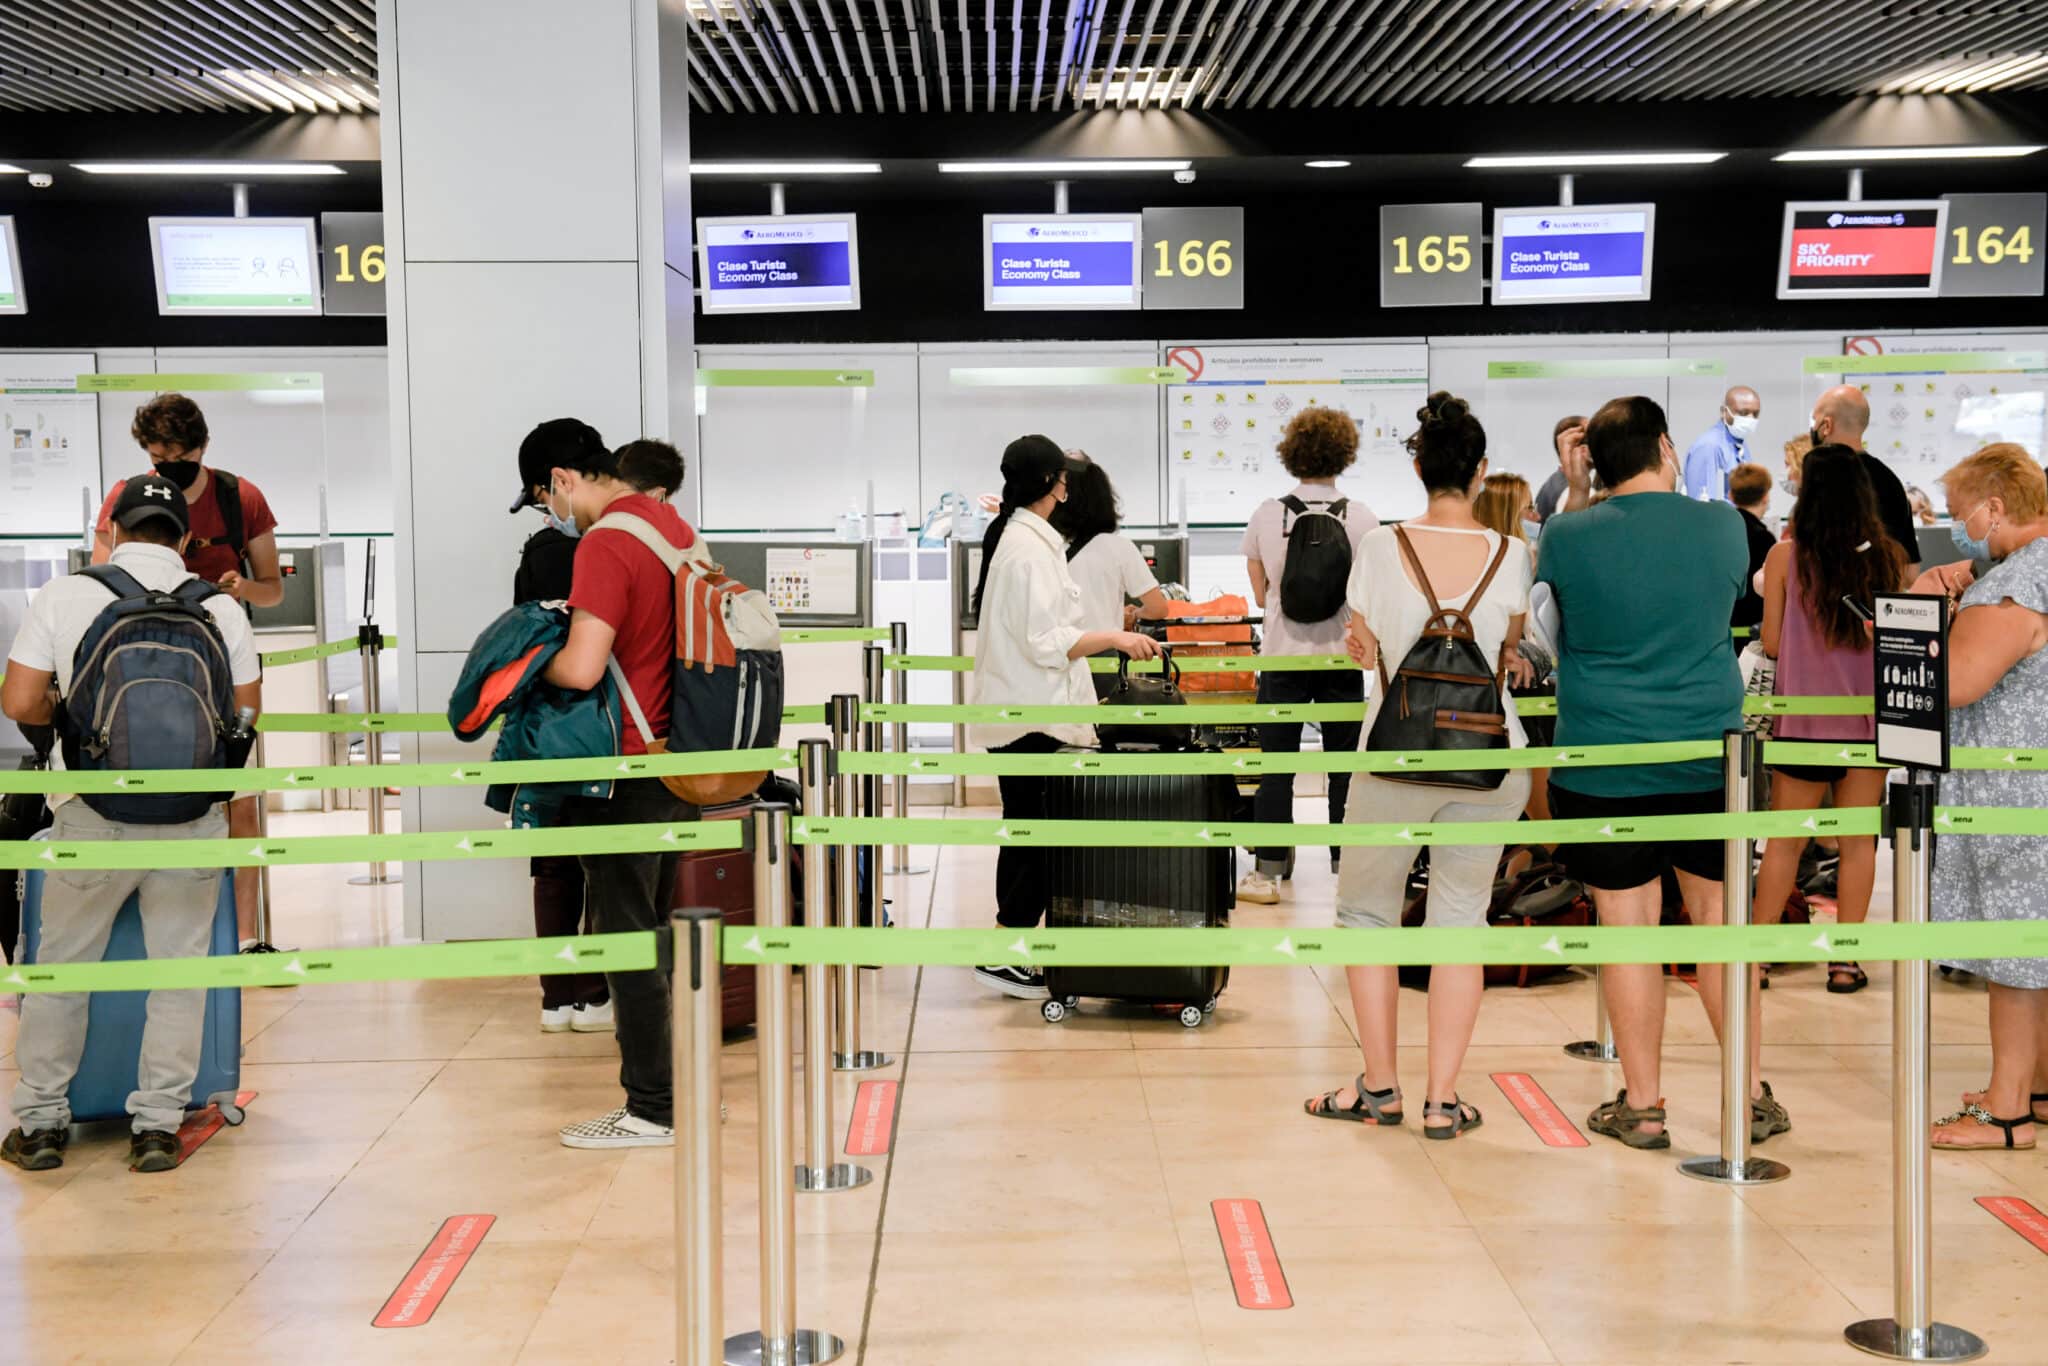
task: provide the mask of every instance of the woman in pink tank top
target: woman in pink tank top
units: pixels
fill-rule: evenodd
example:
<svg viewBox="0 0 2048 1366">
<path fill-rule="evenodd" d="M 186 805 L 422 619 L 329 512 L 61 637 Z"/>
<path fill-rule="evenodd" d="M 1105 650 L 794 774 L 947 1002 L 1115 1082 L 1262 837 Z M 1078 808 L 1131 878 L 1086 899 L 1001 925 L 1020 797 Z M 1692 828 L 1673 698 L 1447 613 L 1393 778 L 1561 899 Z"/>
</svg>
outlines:
<svg viewBox="0 0 2048 1366">
<path fill-rule="evenodd" d="M 1762 649 L 1776 660 L 1776 694 L 1787 697 L 1872 696 L 1873 664 L 1869 631 L 1849 603 L 1870 607 L 1874 594 L 1898 590 L 1907 568 L 1902 551 L 1883 530 L 1872 484 L 1856 451 L 1830 444 L 1811 451 L 1803 462 L 1800 495 L 1791 517 L 1788 538 L 1773 548 L 1764 563 Z M 1831 792 L 1836 808 L 1876 806 L 1882 799 L 1886 771 L 1872 767 L 1852 767 L 1831 758 L 1816 764 L 1771 763 L 1771 807 L 1778 811 L 1816 809 Z M 1866 918 L 1875 878 L 1876 840 L 1870 836 L 1841 837 L 1838 900 L 1839 924 L 1858 924 Z M 1754 901 L 1759 924 L 1777 921 L 1791 892 L 1804 840 L 1774 839 L 1767 843 Z M 1781 741 L 1868 745 L 1875 733 L 1872 715 L 1788 716 L 1777 719 L 1774 736 Z M 1861 990 L 1868 978 L 1855 962 L 1829 963 L 1828 991 L 1840 994 Z"/>
</svg>

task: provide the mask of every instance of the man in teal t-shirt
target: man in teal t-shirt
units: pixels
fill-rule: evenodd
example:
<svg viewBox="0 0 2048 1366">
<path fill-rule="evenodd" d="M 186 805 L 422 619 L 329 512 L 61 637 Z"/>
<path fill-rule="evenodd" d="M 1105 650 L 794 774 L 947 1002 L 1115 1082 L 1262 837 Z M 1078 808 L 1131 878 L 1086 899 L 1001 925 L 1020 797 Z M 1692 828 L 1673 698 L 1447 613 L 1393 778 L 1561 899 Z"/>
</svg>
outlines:
<svg viewBox="0 0 2048 1366">
<path fill-rule="evenodd" d="M 1729 504 L 1694 502 L 1675 492 L 1680 466 L 1661 407 L 1646 396 L 1609 401 L 1588 424 L 1586 439 L 1592 465 L 1610 494 L 1601 505 L 1557 516 L 1545 525 L 1537 578 L 1556 595 L 1559 643 L 1557 743 L 1578 746 L 1718 739 L 1742 723 L 1742 686 L 1727 622 L 1748 576 L 1747 537 L 1739 514 Z M 1578 845 L 1561 852 L 1565 865 L 1591 889 L 1601 924 L 1655 926 L 1661 919 L 1663 874 L 1674 869 L 1693 924 L 1721 922 L 1724 845 L 1710 838 Z M 1660 1086 L 1664 991 L 1658 964 L 1609 965 L 1600 974 L 1627 1085 L 1589 1117 L 1589 1128 L 1638 1148 L 1668 1148 Z M 1551 810 L 1558 819 L 1684 817 L 1724 811 L 1721 763 L 1708 760 L 1680 764 L 1571 768 L 1552 774 Z M 1758 1142 L 1791 1126 L 1767 1084 L 1752 1087 L 1752 1139 Z M 1699 992 L 1717 1036 L 1722 1033 L 1720 967 L 1700 964 Z M 1753 1079 L 1761 1037 L 1759 1012 L 1750 1028 Z M 1578 503 L 1587 474 L 1567 467 Z"/>
</svg>

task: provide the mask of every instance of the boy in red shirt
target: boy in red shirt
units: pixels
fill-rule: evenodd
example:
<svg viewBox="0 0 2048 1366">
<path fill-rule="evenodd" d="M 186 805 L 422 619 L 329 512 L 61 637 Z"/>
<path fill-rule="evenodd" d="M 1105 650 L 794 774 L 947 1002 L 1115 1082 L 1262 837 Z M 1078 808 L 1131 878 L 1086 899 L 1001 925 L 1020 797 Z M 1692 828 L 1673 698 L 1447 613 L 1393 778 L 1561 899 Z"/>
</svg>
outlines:
<svg viewBox="0 0 2048 1366">
<path fill-rule="evenodd" d="M 283 583 L 275 532 L 277 521 L 259 488 L 251 482 L 203 464 L 210 437 L 204 414 L 193 400 L 179 393 L 161 393 L 136 410 L 130 433 L 152 461 L 153 471 L 181 489 L 188 505 L 190 536 L 183 554 L 188 571 L 250 607 L 273 607 L 283 600 Z M 258 871 L 252 868 L 235 869 L 238 933 L 243 953 L 276 952 L 256 937 Z M 259 795 L 238 796 L 227 805 L 231 838 L 254 838 L 260 833 Z M 114 546 L 111 514 L 127 483 L 121 480 L 110 489 L 97 517 L 93 563 L 106 563 Z"/>
<path fill-rule="evenodd" d="M 608 513 L 628 512 L 649 523 L 679 551 L 696 548 L 697 536 L 672 507 L 634 489 L 620 477 L 619 454 L 594 445 L 562 452 L 550 474 L 546 503 L 557 518 L 572 520 L 580 532 L 569 604 L 573 612 L 569 640 L 547 669 L 547 681 L 571 689 L 597 687 L 614 657 L 657 740 L 669 732 L 675 636 L 674 577 L 656 554 L 629 532 L 592 527 Z M 607 973 L 620 1052 L 625 1105 L 591 1121 L 566 1126 L 559 1133 L 566 1146 L 601 1149 L 673 1144 L 669 985 L 658 971 Z M 580 856 L 594 933 L 648 931 L 665 922 L 680 855 L 672 852 Z M 665 823 L 696 819 L 697 810 L 673 796 L 658 777 L 618 781 L 609 799 L 574 797 L 563 807 L 567 825 Z M 646 753 L 646 743 L 630 719 L 622 728 L 622 753 Z"/>
</svg>

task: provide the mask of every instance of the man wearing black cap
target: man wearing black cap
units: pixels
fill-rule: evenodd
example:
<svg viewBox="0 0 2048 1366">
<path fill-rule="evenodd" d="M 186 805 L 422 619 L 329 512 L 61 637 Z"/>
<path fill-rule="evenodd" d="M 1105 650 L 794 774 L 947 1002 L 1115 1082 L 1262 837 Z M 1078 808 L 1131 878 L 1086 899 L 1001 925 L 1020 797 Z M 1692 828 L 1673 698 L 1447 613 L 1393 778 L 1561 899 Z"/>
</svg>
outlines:
<svg viewBox="0 0 2048 1366">
<path fill-rule="evenodd" d="M 572 458 L 579 452 L 603 452 L 606 448 L 597 430 L 575 418 L 558 418 L 538 424 L 521 443 L 518 458 L 522 486 L 510 509 L 515 514 L 531 506 L 542 511 L 547 523 L 526 539 L 513 583 L 514 603 L 564 601 L 570 598 L 579 532 L 573 520 L 557 515 L 547 500 L 552 468 L 578 463 Z M 535 931 L 540 938 L 583 934 L 585 883 L 578 858 L 573 855 L 537 856 L 530 860 Z M 541 978 L 542 1005 L 540 1023 L 541 1032 L 601 1032 L 614 1028 L 614 1016 L 603 974 L 552 974 Z"/>
<path fill-rule="evenodd" d="M 151 474 L 127 480 L 110 510 L 113 549 L 107 567 L 54 580 L 36 594 L 10 651 L 0 706 L 7 718 L 26 725 L 51 725 L 60 700 L 72 694 L 79 645 L 118 593 L 97 575 L 115 570 L 135 587 L 168 595 L 194 579 L 182 556 L 191 532 L 187 501 L 175 483 Z M 40 963 L 98 961 L 127 896 L 139 894 L 145 940 L 150 957 L 206 956 L 221 876 L 219 870 L 159 869 L 106 872 L 52 869 L 43 883 Z M 16 1052 L 20 1078 L 12 1099 L 18 1126 L 0 1145 L 0 1157 L 30 1171 L 61 1166 L 71 1117 L 67 1094 L 85 1047 L 89 996 L 32 992 L 23 1000 Z M 177 1137 L 200 1061 L 205 993 L 194 990 L 150 994 L 136 1084 L 127 1104 L 133 1118 L 130 1166 L 138 1172 L 168 1171 L 180 1161 Z M 227 838 L 229 821 L 218 802 L 199 818 L 168 825 L 117 821 L 69 794 L 53 794 L 53 840 Z M 247 617 L 233 598 L 215 591 L 201 603 L 225 654 L 235 707 L 261 710 L 260 670 Z M 130 713 L 127 719 L 147 727 L 153 716 Z"/>
</svg>

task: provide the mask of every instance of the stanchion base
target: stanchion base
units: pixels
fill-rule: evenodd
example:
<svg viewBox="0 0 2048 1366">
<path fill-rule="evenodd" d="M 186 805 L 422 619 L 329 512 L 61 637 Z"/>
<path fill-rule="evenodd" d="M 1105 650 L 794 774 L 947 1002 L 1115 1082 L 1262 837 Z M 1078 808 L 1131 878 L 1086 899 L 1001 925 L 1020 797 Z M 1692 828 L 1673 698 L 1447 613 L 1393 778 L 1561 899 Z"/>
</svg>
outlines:
<svg viewBox="0 0 2048 1366">
<path fill-rule="evenodd" d="M 366 874 L 352 877 L 348 880 L 350 885 L 361 886 L 389 886 L 402 884 L 402 875 L 378 875 Z"/>
<path fill-rule="evenodd" d="M 931 873 L 931 868 L 926 866 L 894 865 L 887 868 L 886 873 L 892 876 L 917 876 Z"/>
<path fill-rule="evenodd" d="M 821 1170 L 798 1164 L 794 1169 L 795 1188 L 801 1192 L 820 1193 L 853 1189 L 869 1183 L 873 1174 L 866 1168 L 841 1162 Z"/>
<path fill-rule="evenodd" d="M 892 1065 L 895 1060 L 886 1054 L 869 1051 L 862 1051 L 854 1054 L 834 1053 L 833 1058 L 833 1070 L 838 1071 L 860 1071 L 880 1069 Z"/>
<path fill-rule="evenodd" d="M 724 1366 L 809 1366 L 832 1361 L 843 1355 L 845 1348 L 842 1340 L 832 1334 L 797 1328 L 788 1339 L 772 1345 L 760 1332 L 751 1332 L 727 1338 L 724 1344 Z"/>
<path fill-rule="evenodd" d="M 1728 1185 L 1745 1186 L 1769 1184 L 1784 1180 L 1791 1174 L 1787 1165 L 1767 1159 L 1752 1157 L 1739 1164 L 1732 1163 L 1718 1156 L 1688 1158 L 1678 1165 L 1683 1175 L 1702 1181 Z"/>
<path fill-rule="evenodd" d="M 1563 1046 L 1563 1052 L 1569 1056 L 1584 1061 L 1603 1063 L 1619 1063 L 1619 1054 L 1610 1046 L 1605 1046 L 1601 1040 L 1583 1040 Z"/>
<path fill-rule="evenodd" d="M 1874 1319 L 1857 1322 L 1845 1329 L 1844 1338 L 1851 1346 L 1870 1354 L 1895 1360 L 1917 1362 L 1966 1362 L 1982 1357 L 1988 1352 L 1987 1344 L 1974 1334 L 1951 1325 L 1934 1323 L 1921 1333 L 1904 1332 L 1894 1319 Z"/>
</svg>

